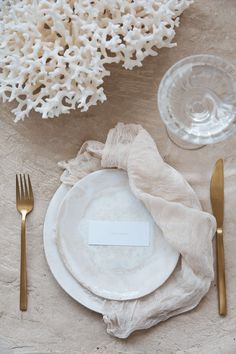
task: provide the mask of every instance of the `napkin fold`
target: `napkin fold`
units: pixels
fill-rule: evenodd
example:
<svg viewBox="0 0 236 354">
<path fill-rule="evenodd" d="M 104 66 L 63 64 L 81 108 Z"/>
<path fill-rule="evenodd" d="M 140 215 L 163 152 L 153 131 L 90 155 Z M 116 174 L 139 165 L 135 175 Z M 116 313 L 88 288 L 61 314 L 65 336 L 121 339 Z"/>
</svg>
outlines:
<svg viewBox="0 0 236 354">
<path fill-rule="evenodd" d="M 214 216 L 202 211 L 200 203 L 194 191 L 180 173 L 163 161 L 153 140 L 148 132 L 139 125 L 119 123 L 116 127 L 110 130 L 105 144 L 94 141 L 88 141 L 84 143 L 76 157 L 72 160 L 60 162 L 59 166 L 65 170 L 61 177 L 61 182 L 68 185 L 72 185 L 88 174 L 97 170 L 107 168 L 118 168 L 127 171 L 130 187 L 135 196 L 142 201 L 151 214 L 154 220 L 162 230 L 164 237 L 181 255 L 177 266 L 175 270 L 166 282 L 152 293 L 139 299 L 124 301 L 117 301 L 105 300 L 104 305 L 103 318 L 109 334 L 121 338 L 127 338 L 133 331 L 148 328 L 171 317 L 192 309 L 196 306 L 207 292 L 214 277 L 212 242 L 216 227 Z"/>
</svg>

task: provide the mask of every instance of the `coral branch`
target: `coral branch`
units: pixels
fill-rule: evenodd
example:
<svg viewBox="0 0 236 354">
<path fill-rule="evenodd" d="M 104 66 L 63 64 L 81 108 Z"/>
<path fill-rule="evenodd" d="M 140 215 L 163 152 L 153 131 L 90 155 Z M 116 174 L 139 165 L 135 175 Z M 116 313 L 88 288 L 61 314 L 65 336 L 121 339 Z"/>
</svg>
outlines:
<svg viewBox="0 0 236 354">
<path fill-rule="evenodd" d="M 71 0 L 7 0 L 4 5 L 0 0 L 0 97 L 5 101 L 17 100 L 18 106 L 14 111 L 17 121 L 25 118 L 32 109 L 41 113 L 43 118 L 56 117 L 63 113 L 69 113 L 71 109 L 80 108 L 82 112 L 87 110 L 90 106 L 106 100 L 102 85 L 104 77 L 110 74 L 106 64 L 121 62 L 126 69 L 132 69 L 136 66 L 142 66 L 143 59 L 150 55 L 157 55 L 157 50 L 163 47 L 173 47 L 172 40 L 175 34 L 175 27 L 178 23 L 178 16 L 188 7 L 192 0 L 85 0 L 81 1 Z"/>
</svg>

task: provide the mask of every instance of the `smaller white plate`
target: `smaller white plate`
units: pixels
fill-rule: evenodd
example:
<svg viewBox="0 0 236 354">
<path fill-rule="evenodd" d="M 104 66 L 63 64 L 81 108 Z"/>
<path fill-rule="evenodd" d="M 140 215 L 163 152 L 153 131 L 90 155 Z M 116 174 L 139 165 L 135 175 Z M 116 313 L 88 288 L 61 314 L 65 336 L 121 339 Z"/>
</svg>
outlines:
<svg viewBox="0 0 236 354">
<path fill-rule="evenodd" d="M 57 245 L 64 264 L 78 282 L 84 287 L 96 295 L 111 300 L 126 300 L 139 298 L 152 292 L 164 283 L 173 271 L 177 263 L 179 255 L 165 240 L 160 229 L 155 225 L 151 216 L 144 206 L 131 192 L 127 175 L 125 172 L 117 170 L 102 170 L 91 174 L 79 181 L 68 193 L 63 201 L 58 215 L 57 230 Z M 149 247 L 123 246 L 91 246 L 88 242 L 88 226 L 90 220 L 129 221 L 141 221 L 148 222 L 150 226 L 150 243 Z"/>
</svg>

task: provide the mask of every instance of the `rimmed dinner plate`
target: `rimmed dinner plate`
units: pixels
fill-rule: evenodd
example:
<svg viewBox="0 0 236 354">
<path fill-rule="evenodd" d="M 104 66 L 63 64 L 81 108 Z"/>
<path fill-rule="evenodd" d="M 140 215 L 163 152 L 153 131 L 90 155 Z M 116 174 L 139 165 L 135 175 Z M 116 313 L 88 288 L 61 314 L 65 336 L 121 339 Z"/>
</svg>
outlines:
<svg viewBox="0 0 236 354">
<path fill-rule="evenodd" d="M 44 223 L 43 235 L 44 247 L 45 256 L 49 267 L 53 275 L 57 282 L 65 292 L 75 300 L 81 304 L 89 309 L 98 313 L 103 314 L 104 304 L 106 300 L 97 296 L 93 294 L 85 288 L 78 282 L 76 280 L 67 269 L 64 264 L 59 253 L 56 243 L 56 226 L 57 216 L 61 203 L 71 187 L 62 184 L 57 190 L 54 195 L 50 202 L 46 215 Z"/>
<path fill-rule="evenodd" d="M 90 174 L 78 182 L 69 190 L 62 203 L 57 217 L 56 234 L 58 250 L 65 266 L 76 280 L 85 288 L 97 296 L 111 300 L 127 300 L 140 298 L 152 292 L 163 284 L 174 270 L 179 256 L 178 252 L 174 250 L 164 238 L 160 229 L 154 222 L 151 216 L 141 201 L 134 196 L 130 189 L 127 174 L 123 171 L 114 169 L 98 171 Z M 127 222 L 132 221 L 143 222 L 149 225 L 149 245 L 141 247 L 133 246 L 95 245 L 89 244 L 89 225 L 90 221 L 100 221 Z"/>
</svg>

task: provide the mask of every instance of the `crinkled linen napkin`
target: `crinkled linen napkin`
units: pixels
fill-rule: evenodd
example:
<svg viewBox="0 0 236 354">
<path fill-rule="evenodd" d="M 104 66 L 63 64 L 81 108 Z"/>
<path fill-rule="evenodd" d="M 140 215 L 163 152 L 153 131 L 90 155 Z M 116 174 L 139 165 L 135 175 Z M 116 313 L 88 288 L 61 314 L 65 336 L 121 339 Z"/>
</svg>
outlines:
<svg viewBox="0 0 236 354">
<path fill-rule="evenodd" d="M 119 123 L 115 128 L 110 130 L 105 144 L 94 141 L 88 141 L 84 143 L 76 158 L 69 161 L 60 162 L 59 166 L 65 170 L 61 177 L 62 184 L 72 185 L 90 173 L 99 169 L 112 168 L 118 168 L 127 171 L 130 187 L 135 196 L 142 201 L 156 222 L 162 230 L 165 238 L 180 254 L 180 260 L 175 270 L 167 281 L 159 288 L 152 293 L 140 299 L 124 301 L 114 301 L 108 300 L 104 301 L 103 319 L 107 327 L 107 333 L 120 338 L 127 338 L 133 331 L 148 328 L 171 317 L 192 309 L 198 304 L 209 288 L 214 275 L 212 241 L 215 231 L 216 225 L 214 217 L 206 212 L 202 211 L 200 203 L 194 191 L 180 173 L 163 161 L 158 151 L 155 143 L 147 131 L 139 125 Z"/>
</svg>

